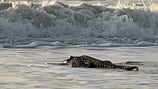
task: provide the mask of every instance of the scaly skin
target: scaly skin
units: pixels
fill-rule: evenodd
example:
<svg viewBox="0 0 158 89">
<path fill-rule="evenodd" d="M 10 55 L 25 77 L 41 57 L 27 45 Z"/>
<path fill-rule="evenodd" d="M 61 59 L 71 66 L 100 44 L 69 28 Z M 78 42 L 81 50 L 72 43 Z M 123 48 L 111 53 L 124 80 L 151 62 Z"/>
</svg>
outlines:
<svg viewBox="0 0 158 89">
<path fill-rule="evenodd" d="M 70 58 L 66 60 L 65 61 L 66 64 L 72 67 L 77 67 L 92 68 L 102 68 L 117 69 L 121 69 L 129 71 L 137 71 L 140 69 L 136 66 L 132 66 L 118 65 L 114 64 L 110 61 L 101 61 L 101 60 L 88 56 L 84 55 L 82 56 L 70 56 Z"/>
</svg>

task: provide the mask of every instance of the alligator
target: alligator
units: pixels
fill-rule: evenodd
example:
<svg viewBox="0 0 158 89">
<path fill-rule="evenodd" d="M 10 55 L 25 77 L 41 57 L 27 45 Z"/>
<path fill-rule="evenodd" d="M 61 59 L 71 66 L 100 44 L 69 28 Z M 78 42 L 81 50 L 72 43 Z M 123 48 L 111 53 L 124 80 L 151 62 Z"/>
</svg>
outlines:
<svg viewBox="0 0 158 89">
<path fill-rule="evenodd" d="M 69 56 L 71 57 L 63 61 L 63 63 L 58 64 L 61 65 L 68 65 L 72 67 L 76 67 L 91 68 L 100 68 L 115 69 L 121 69 L 129 71 L 139 71 L 139 68 L 136 66 L 127 66 L 123 65 L 115 64 L 110 61 L 106 60 L 108 61 L 103 61 L 92 57 L 85 55 L 81 55 L 83 56 Z"/>
</svg>

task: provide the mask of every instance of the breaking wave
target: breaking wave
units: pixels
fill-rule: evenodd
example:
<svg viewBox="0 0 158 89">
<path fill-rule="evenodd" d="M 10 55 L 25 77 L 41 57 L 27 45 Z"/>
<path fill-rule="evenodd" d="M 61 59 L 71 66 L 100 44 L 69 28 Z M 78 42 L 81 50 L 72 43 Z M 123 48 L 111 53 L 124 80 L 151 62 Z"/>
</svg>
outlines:
<svg viewBox="0 0 158 89">
<path fill-rule="evenodd" d="M 58 41 L 64 44 L 79 45 L 85 44 L 93 46 L 105 46 L 110 44 L 115 45 L 119 44 L 127 46 L 133 44 L 139 45 L 137 44 L 153 45 L 157 45 L 158 41 L 158 13 L 155 11 L 140 9 L 134 9 L 126 8 L 122 9 L 114 8 L 109 8 L 105 6 L 99 6 L 87 4 L 82 4 L 78 6 L 70 6 L 59 2 L 55 4 L 47 6 L 30 7 L 25 5 L 17 5 L 16 7 L 12 8 L 10 4 L 6 5 L 0 6 L 0 44 L 6 44 L 23 45 L 28 44 L 32 42 L 40 41 L 49 42 L 48 46 L 52 44 L 50 43 Z"/>
</svg>

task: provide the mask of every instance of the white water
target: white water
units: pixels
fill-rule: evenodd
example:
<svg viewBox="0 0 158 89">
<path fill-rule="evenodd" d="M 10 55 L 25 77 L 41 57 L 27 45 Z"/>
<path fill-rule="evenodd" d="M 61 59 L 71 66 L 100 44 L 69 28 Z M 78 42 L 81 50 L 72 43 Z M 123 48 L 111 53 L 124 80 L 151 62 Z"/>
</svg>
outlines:
<svg viewBox="0 0 158 89">
<path fill-rule="evenodd" d="M 157 8 L 157 3 L 155 2 L 146 8 L 140 6 L 142 8 L 137 8 L 138 6 L 133 6 L 131 7 L 128 3 L 127 5 L 123 3 L 118 5 L 116 1 L 112 5 L 111 2 L 105 2 L 106 6 L 98 4 L 97 6 L 92 5 L 82 4 L 78 6 L 71 6 L 65 5 L 61 3 L 55 3 L 54 5 L 41 7 L 41 6 L 36 7 L 36 9 L 34 5 L 32 8 L 24 5 L 18 5 L 13 8 L 11 8 L 0 10 L 0 43 L 3 45 L 26 45 L 37 41 L 52 42 L 59 41 L 62 43 L 70 45 L 88 45 L 92 46 L 96 45 L 97 46 L 105 44 L 106 47 L 108 44 L 117 45 L 119 44 L 123 46 L 130 45 L 136 45 L 140 44 L 147 45 L 157 45 L 158 31 L 157 32 L 158 24 L 158 14 L 156 10 L 153 10 L 153 8 Z M 127 8 L 128 4 L 130 6 Z M 71 4 L 73 4 L 73 0 L 72 2 Z"/>
<path fill-rule="evenodd" d="M 158 20 L 157 3 L 148 4 L 146 1 L 143 7 L 141 4 L 125 3 L 121 2 L 121 3 L 114 2 L 96 3 L 95 1 L 91 2 L 85 2 L 93 5 L 82 4 L 83 2 L 80 3 L 80 5 L 72 1 L 63 2 L 70 5 L 70 6 L 60 3 L 56 3 L 52 6 L 48 6 L 47 7 L 48 3 L 43 3 L 43 7 L 39 5 L 33 6 L 31 7 L 23 5 L 18 5 L 13 8 L 8 4 L 0 4 L 0 71 L 0 88 L 3 89 L 157 89 L 158 85 L 158 60 L 157 62 L 158 54 L 158 29 Z M 131 72 L 119 70 L 89 69 L 79 68 L 73 68 L 62 66 L 49 65 L 46 63 L 56 62 L 60 62 L 66 59 L 71 55 L 75 56 L 86 55 L 92 56 L 99 59 L 104 60 L 109 60 L 115 63 L 119 63 L 128 61 L 132 61 L 141 62 L 141 64 L 136 64 L 140 69 L 140 71 L 136 72 L 131 71 Z"/>
<path fill-rule="evenodd" d="M 1 89 L 157 89 L 158 85 L 158 59 L 157 61 L 158 55 L 158 47 L 120 47 L 114 48 L 80 47 L 76 48 L 54 47 L 42 47 L 34 49 L 8 49 L 0 48 L 0 58 L 1 56 L 0 63 L 0 85 Z M 88 55 L 103 60 L 109 60 L 115 63 L 119 63 L 129 61 L 143 62 L 139 65 L 140 71 L 128 71 L 108 69 L 93 69 L 77 68 L 73 68 L 65 66 L 49 65 L 45 63 L 60 62 L 68 58 L 71 55 Z"/>
</svg>

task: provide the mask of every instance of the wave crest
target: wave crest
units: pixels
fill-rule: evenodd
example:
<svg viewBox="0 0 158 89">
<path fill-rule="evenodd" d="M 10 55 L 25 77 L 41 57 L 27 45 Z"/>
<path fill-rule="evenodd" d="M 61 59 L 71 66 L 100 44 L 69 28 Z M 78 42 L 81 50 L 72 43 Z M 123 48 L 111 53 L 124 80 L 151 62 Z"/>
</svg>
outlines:
<svg viewBox="0 0 158 89">
<path fill-rule="evenodd" d="M 80 43 L 79 41 L 88 42 L 103 40 L 107 40 L 107 38 L 111 38 L 116 37 L 122 39 L 120 38 L 137 39 L 156 38 L 158 34 L 157 27 L 158 29 L 158 16 L 157 12 L 148 11 L 136 9 L 135 10 L 131 9 L 120 9 L 108 8 L 104 6 L 96 6 L 87 4 L 83 4 L 79 6 L 69 6 L 62 3 L 56 3 L 55 5 L 33 8 L 23 5 L 18 5 L 17 7 L 4 10 L 0 10 L 0 37 L 3 38 L 7 38 L 9 39 L 14 38 L 16 39 L 21 38 L 25 39 L 26 38 L 33 38 L 31 39 L 38 38 L 47 38 L 65 40 L 69 39 L 71 42 L 76 41 Z"/>
</svg>

